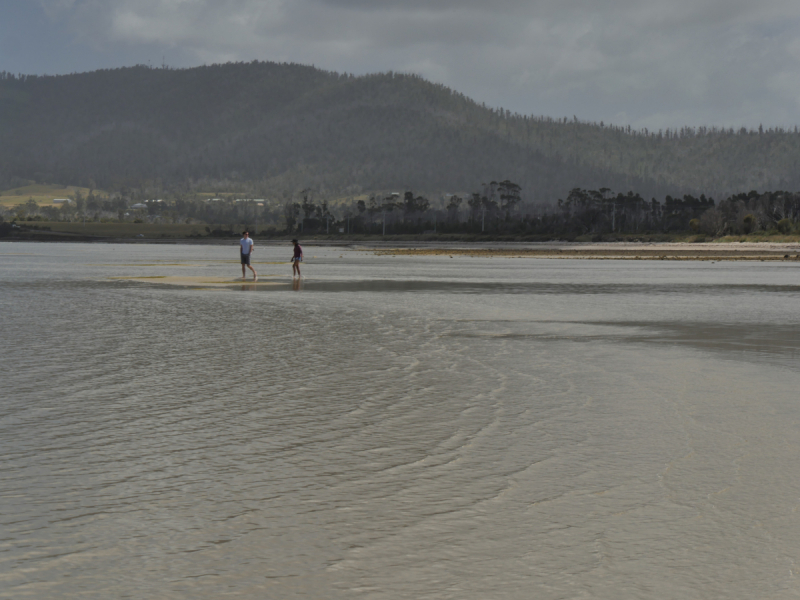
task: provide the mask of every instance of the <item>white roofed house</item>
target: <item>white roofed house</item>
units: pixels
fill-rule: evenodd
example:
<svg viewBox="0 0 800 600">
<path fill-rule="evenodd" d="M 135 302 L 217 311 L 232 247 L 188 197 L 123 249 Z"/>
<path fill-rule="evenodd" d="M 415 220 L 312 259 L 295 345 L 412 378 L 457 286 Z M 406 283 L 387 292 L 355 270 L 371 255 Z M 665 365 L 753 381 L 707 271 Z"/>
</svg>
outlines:
<svg viewBox="0 0 800 600">
<path fill-rule="evenodd" d="M 67 204 L 71 203 L 71 200 L 69 199 L 54 199 L 53 202 L 53 204 Z"/>
<path fill-rule="evenodd" d="M 143 203 L 137 203 L 135 204 L 134 204 L 129 208 L 134 209 L 145 209 L 147 208 L 147 204 Z"/>
</svg>

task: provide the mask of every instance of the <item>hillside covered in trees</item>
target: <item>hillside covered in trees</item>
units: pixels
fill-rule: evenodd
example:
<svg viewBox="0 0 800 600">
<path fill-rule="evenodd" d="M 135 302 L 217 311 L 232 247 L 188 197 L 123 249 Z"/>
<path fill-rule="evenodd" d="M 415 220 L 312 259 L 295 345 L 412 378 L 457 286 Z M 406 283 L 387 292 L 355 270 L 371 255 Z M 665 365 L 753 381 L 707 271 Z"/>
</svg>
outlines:
<svg viewBox="0 0 800 600">
<path fill-rule="evenodd" d="M 259 194 L 290 194 L 309 187 L 325 194 L 414 189 L 428 194 L 469 192 L 492 180 L 512 180 L 521 186 L 524 202 L 553 204 L 574 189 L 634 189 L 645 198 L 704 193 L 716 197 L 757 189 L 800 189 L 800 134 L 795 130 L 746 130 L 686 129 L 651 132 L 562 118 L 521 115 L 482 106 L 459 93 L 416 76 L 389 73 L 356 77 L 299 65 L 253 62 L 175 70 L 135 67 L 61 76 L 18 76 L 0 73 L 0 185 L 17 186 L 21 181 L 56 182 L 115 191 L 130 186 L 170 189 L 252 190 Z"/>
</svg>

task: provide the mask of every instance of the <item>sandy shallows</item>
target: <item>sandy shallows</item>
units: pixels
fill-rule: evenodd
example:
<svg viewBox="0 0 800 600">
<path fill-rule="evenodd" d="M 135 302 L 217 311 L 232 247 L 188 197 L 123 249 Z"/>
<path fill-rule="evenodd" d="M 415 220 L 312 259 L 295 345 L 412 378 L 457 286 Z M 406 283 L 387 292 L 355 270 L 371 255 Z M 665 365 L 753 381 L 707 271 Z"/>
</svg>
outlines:
<svg viewBox="0 0 800 600">
<path fill-rule="evenodd" d="M 231 278 L 200 276 L 170 276 L 161 275 L 157 276 L 128 276 L 110 277 L 109 279 L 168 285 L 187 287 L 219 288 L 245 285 L 252 286 L 263 286 L 286 285 L 288 281 L 271 278 L 274 276 L 266 276 L 254 282 L 252 278 L 245 279 L 239 278 Z"/>
<path fill-rule="evenodd" d="M 607 243 L 609 244 L 544 244 L 540 246 L 530 245 L 504 245 L 477 247 L 429 247 L 382 249 L 374 251 L 380 255 L 407 256 L 429 256 L 438 255 L 454 257 L 465 256 L 471 257 L 581 259 L 672 260 L 750 260 L 777 260 L 800 261 L 800 244 L 752 243 L 718 244 L 668 244 Z"/>
</svg>

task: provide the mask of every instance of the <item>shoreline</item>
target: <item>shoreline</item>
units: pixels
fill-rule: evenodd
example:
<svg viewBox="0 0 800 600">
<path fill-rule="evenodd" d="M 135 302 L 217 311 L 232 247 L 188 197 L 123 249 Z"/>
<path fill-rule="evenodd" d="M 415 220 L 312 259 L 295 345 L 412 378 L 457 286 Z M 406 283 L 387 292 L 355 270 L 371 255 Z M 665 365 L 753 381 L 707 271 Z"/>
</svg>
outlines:
<svg viewBox="0 0 800 600">
<path fill-rule="evenodd" d="M 478 248 L 472 247 L 399 247 L 374 250 L 377 255 L 406 256 L 432 256 L 498 258 L 584 259 L 589 260 L 650 260 L 697 261 L 775 261 L 800 262 L 800 243 L 774 243 L 770 242 L 756 243 L 644 243 L 622 242 L 597 242 L 556 244 L 544 242 L 536 248 L 529 244 L 510 245 Z"/>
<path fill-rule="evenodd" d="M 333 247 L 345 250 L 370 252 L 379 256 L 435 256 L 485 258 L 526 258 L 604 260 L 739 261 L 744 260 L 800 262 L 800 242 L 558 242 L 517 242 L 499 241 L 475 242 L 403 240 L 329 240 L 312 238 L 302 242 L 305 247 Z M 210 245 L 235 246 L 239 241 L 232 239 L 188 239 L 184 238 L 132 240 L 128 238 L 76 239 L 23 239 L 11 237 L 0 239 L 2 243 L 31 243 L 56 242 L 106 244 Z M 289 243 L 282 239 L 256 239 L 258 246 L 273 247 L 284 247 Z"/>
</svg>

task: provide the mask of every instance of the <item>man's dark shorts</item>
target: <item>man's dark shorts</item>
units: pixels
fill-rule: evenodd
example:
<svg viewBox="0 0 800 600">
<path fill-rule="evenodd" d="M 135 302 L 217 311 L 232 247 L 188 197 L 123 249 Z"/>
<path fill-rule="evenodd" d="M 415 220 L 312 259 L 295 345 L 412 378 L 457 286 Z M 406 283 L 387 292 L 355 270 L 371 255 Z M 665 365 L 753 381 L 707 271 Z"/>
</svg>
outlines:
<svg viewBox="0 0 800 600">
<path fill-rule="evenodd" d="M 244 265 L 250 265 L 250 254 L 241 254 L 241 264 Z"/>
</svg>

